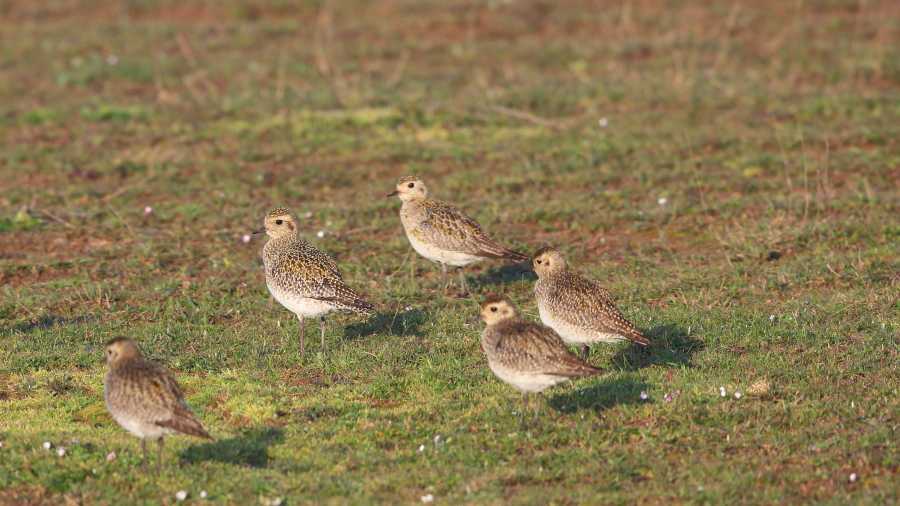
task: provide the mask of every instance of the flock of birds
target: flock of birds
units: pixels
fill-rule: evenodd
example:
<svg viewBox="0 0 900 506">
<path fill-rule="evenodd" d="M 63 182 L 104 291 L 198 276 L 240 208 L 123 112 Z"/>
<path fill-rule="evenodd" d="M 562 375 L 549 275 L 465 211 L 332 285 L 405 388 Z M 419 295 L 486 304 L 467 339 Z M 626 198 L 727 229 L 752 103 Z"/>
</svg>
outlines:
<svg viewBox="0 0 900 506">
<path fill-rule="evenodd" d="M 621 315 L 608 291 L 599 283 L 570 270 L 563 255 L 551 246 L 538 249 L 530 259 L 495 242 L 475 221 L 459 209 L 441 201 L 429 198 L 426 186 L 417 174 L 402 175 L 390 197 L 397 196 L 403 201 L 399 216 L 411 245 L 421 256 L 442 265 L 442 294 L 446 289 L 447 265 L 460 267 L 460 296 L 467 296 L 463 267 L 484 258 L 531 261 L 538 278 L 534 290 L 542 324 L 524 319 L 506 294 L 489 295 L 481 305 L 481 316 L 486 325 L 480 339 L 490 367 L 496 376 L 524 394 L 518 427 L 522 430 L 530 393 L 537 394 L 532 424 L 536 424 L 543 391 L 572 377 L 601 375 L 605 371 L 587 363 L 589 346 L 626 340 L 648 346 L 653 343 Z M 269 238 L 262 251 L 268 290 L 279 303 L 298 316 L 300 324 L 300 351 L 304 353 L 305 318 L 320 318 L 321 351 L 325 350 L 325 317 L 341 311 L 369 315 L 376 309 L 345 283 L 334 260 L 301 238 L 296 215 L 287 208 L 275 208 L 266 215 L 263 226 L 253 233 L 266 233 Z M 142 440 L 143 470 L 147 470 L 146 441 L 158 441 L 158 467 L 161 463 L 164 436 L 180 433 L 212 439 L 188 407 L 178 384 L 170 370 L 143 358 L 136 343 L 125 337 L 115 337 L 104 346 L 109 370 L 105 379 L 104 398 L 111 416 L 124 428 Z M 566 344 L 579 346 L 582 357 L 576 356 Z"/>
</svg>

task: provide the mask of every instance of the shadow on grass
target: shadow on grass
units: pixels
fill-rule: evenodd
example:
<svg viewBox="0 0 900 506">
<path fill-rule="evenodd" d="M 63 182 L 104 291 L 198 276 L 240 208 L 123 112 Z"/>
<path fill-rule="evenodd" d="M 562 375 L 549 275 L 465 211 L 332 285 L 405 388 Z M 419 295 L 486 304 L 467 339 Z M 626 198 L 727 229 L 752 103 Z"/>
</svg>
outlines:
<svg viewBox="0 0 900 506">
<path fill-rule="evenodd" d="M 414 308 L 407 311 L 403 309 L 393 312 L 379 312 L 364 321 L 344 326 L 343 340 L 352 340 L 375 334 L 386 334 L 396 336 L 408 336 L 425 337 L 421 328 L 427 318 L 428 312 Z"/>
<path fill-rule="evenodd" d="M 180 457 L 183 462 L 194 463 L 205 461 L 214 461 L 239 465 L 244 467 L 263 468 L 267 466 L 269 459 L 269 447 L 281 443 L 284 439 L 284 430 L 277 428 L 248 429 L 242 436 L 217 441 L 191 447 L 181 452 Z"/>
<path fill-rule="evenodd" d="M 498 287 L 526 280 L 536 281 L 538 277 L 531 268 L 531 262 L 519 263 L 508 264 L 497 267 L 491 267 L 482 273 L 476 276 L 467 276 L 467 287 L 470 291 L 476 287 L 483 288 L 489 292 L 495 292 L 500 291 Z"/>
<path fill-rule="evenodd" d="M 672 367 L 691 367 L 693 355 L 704 348 L 704 344 L 700 341 L 687 337 L 687 332 L 679 326 L 674 324 L 664 324 L 644 333 L 649 338 L 654 341 L 654 345 L 648 346 L 632 344 L 615 355 L 612 360 L 617 370 L 626 371 L 635 371 L 653 365 Z"/>
<path fill-rule="evenodd" d="M 590 410 L 600 412 L 622 404 L 633 404 L 644 402 L 640 398 L 640 393 L 648 389 L 648 384 L 642 381 L 636 381 L 632 378 L 625 376 L 607 376 L 592 380 L 592 386 L 584 386 L 580 388 L 577 383 L 565 383 L 557 387 L 561 393 L 545 396 L 548 404 L 553 410 L 569 413 L 584 410 Z M 566 390 L 561 389 L 563 385 L 569 386 Z"/>
<path fill-rule="evenodd" d="M 8 327 L 9 332 L 14 333 L 19 332 L 24 333 L 28 333 L 38 329 L 46 330 L 58 326 L 64 326 L 81 324 L 89 321 L 91 319 L 87 316 L 81 316 L 73 318 L 65 318 L 61 316 L 53 315 L 49 315 L 30 322 L 19 323 Z"/>
</svg>

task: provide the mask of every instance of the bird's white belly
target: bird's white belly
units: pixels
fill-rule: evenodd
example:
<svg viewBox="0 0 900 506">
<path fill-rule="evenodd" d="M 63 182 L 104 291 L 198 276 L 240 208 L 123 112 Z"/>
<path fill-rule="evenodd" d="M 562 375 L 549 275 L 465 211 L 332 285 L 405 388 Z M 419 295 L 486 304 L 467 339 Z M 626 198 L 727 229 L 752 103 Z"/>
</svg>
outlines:
<svg viewBox="0 0 900 506">
<path fill-rule="evenodd" d="M 118 417 L 114 416 L 114 418 L 121 426 L 134 435 L 140 438 L 150 440 L 156 440 L 169 435 L 178 433 L 173 429 L 157 425 L 153 423 L 131 418 Z"/>
<path fill-rule="evenodd" d="M 567 381 L 569 377 L 538 373 L 526 373 L 515 371 L 489 363 L 491 370 L 503 381 L 524 393 L 537 393 L 557 384 Z"/>
<path fill-rule="evenodd" d="M 478 256 L 463 252 L 446 250 L 433 245 L 421 240 L 407 230 L 407 236 L 410 243 L 417 253 L 429 260 L 443 264 L 461 267 L 468 265 L 483 258 Z"/>
<path fill-rule="evenodd" d="M 269 290 L 278 302 L 290 311 L 301 317 L 310 318 L 318 318 L 326 316 L 332 313 L 340 311 L 338 307 L 329 302 L 307 297 L 300 297 L 279 293 L 267 284 Z"/>
</svg>

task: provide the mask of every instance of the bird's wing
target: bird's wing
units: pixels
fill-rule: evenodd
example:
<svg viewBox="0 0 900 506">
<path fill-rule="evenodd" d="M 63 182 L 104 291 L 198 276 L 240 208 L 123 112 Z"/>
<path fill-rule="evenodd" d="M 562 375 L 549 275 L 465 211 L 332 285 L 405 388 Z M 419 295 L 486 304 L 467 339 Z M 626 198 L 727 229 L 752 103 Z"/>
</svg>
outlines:
<svg viewBox="0 0 900 506">
<path fill-rule="evenodd" d="M 601 333 L 618 334 L 630 340 L 649 344 L 649 340 L 644 337 L 640 330 L 622 316 L 610 294 L 599 282 L 589 279 L 570 271 L 560 284 L 566 287 L 565 292 L 559 291 L 553 291 L 548 296 L 548 302 L 556 306 L 562 307 L 566 306 L 571 307 L 572 311 L 559 311 L 558 317 L 574 325 Z"/>
<path fill-rule="evenodd" d="M 510 259 L 520 261 L 528 260 L 525 256 L 512 251 L 499 244 L 485 232 L 477 222 L 459 209 L 441 201 L 432 199 L 421 202 L 420 220 L 414 234 L 420 234 L 423 239 L 442 249 L 461 252 L 481 257 Z"/>
<path fill-rule="evenodd" d="M 512 364 L 520 371 L 533 374 L 548 374 L 568 377 L 604 374 L 603 370 L 587 364 L 572 353 L 558 335 L 550 328 L 535 322 L 523 319 L 497 325 L 492 330 L 496 333 L 490 344 L 496 357 L 501 361 Z"/>
<path fill-rule="evenodd" d="M 270 274 L 276 279 L 280 286 L 287 289 L 296 296 L 312 298 L 343 305 L 354 311 L 365 314 L 370 313 L 374 306 L 364 300 L 344 282 L 337 264 L 331 257 L 306 242 L 293 243 L 270 259 Z"/>
</svg>

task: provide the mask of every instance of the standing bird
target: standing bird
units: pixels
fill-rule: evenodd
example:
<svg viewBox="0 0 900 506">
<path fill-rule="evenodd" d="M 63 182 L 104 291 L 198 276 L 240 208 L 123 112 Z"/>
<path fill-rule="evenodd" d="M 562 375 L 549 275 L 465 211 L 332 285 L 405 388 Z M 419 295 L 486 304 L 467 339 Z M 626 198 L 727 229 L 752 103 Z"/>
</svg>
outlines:
<svg viewBox="0 0 900 506">
<path fill-rule="evenodd" d="M 543 391 L 550 387 L 566 381 L 571 377 L 603 375 L 605 371 L 584 362 L 574 355 L 555 332 L 547 326 L 527 320 L 521 316 L 507 295 L 490 295 L 482 304 L 481 317 L 487 325 L 481 336 L 482 346 L 486 354 L 489 366 L 496 376 L 523 393 L 523 400 L 518 429 L 524 428 L 524 415 L 527 408 L 529 393 L 537 393 L 537 401 L 532 425 L 536 425 Z"/>
<path fill-rule="evenodd" d="M 398 180 L 396 189 L 386 197 L 399 196 L 402 202 L 400 217 L 409 241 L 415 250 L 427 259 L 442 265 L 442 294 L 446 288 L 447 265 L 460 267 L 460 296 L 465 297 L 468 293 L 465 284 L 464 267 L 476 261 L 486 258 L 497 258 L 518 261 L 527 261 L 527 257 L 504 247 L 487 235 L 475 221 L 459 209 L 441 201 L 427 198 L 428 191 L 422 179 L 417 174 L 406 174 Z"/>
<path fill-rule="evenodd" d="M 287 208 L 275 208 L 266 215 L 263 226 L 252 233 L 267 233 L 269 239 L 263 248 L 262 255 L 265 267 L 267 288 L 277 301 L 296 314 L 300 322 L 300 342 L 301 356 L 305 354 L 304 345 L 305 323 L 304 318 L 321 318 L 321 347 L 324 355 L 326 315 L 338 312 L 353 312 L 365 315 L 371 314 L 376 307 L 364 300 L 345 283 L 335 261 L 323 252 L 312 246 L 300 237 L 297 217 Z"/>
<path fill-rule="evenodd" d="M 148 439 L 158 441 L 158 471 L 161 466 L 161 456 L 165 436 L 181 433 L 209 439 L 213 439 L 204 429 L 201 422 L 190 410 L 183 398 L 183 394 L 173 374 L 163 366 L 150 362 L 143 358 L 138 347 L 130 338 L 116 337 L 105 344 L 105 358 L 109 368 L 105 378 L 104 397 L 107 408 L 112 417 L 125 429 L 141 439 L 143 454 L 142 470 L 147 473 L 147 458 L 146 443 Z"/>
<path fill-rule="evenodd" d="M 580 346 L 583 361 L 587 360 L 589 353 L 588 347 L 598 343 L 612 343 L 627 340 L 644 345 L 649 345 L 653 342 L 646 337 L 620 313 L 609 293 L 599 282 L 587 278 L 576 272 L 570 270 L 564 257 L 558 250 L 548 246 L 536 251 L 533 258 L 534 269 L 539 278 L 533 287 L 538 306 L 540 317 L 544 324 L 554 329 L 566 343 Z"/>
</svg>

